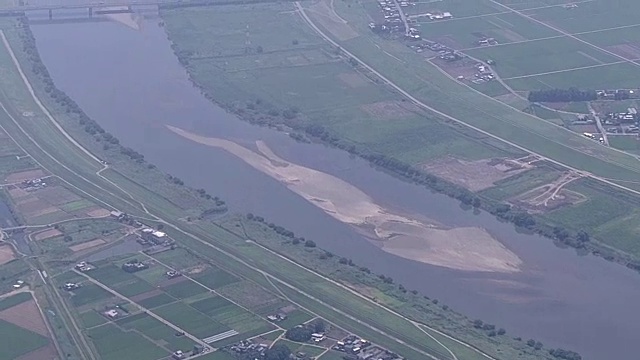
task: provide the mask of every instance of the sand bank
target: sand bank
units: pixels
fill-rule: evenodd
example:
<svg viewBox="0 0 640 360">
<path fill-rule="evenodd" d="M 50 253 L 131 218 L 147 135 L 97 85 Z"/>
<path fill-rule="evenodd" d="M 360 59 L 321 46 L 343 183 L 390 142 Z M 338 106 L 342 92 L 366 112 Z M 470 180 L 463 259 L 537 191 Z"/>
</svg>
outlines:
<svg viewBox="0 0 640 360">
<path fill-rule="evenodd" d="M 371 239 L 381 246 L 384 251 L 406 258 L 433 265 L 468 271 L 503 272 L 517 272 L 522 262 L 518 256 L 509 250 L 484 229 L 468 227 L 451 229 L 395 213 L 376 204 L 374 200 L 355 186 L 332 175 L 286 161 L 275 154 L 262 142 L 256 142 L 259 152 L 253 151 L 228 140 L 201 136 L 172 126 L 166 126 L 169 130 L 194 142 L 223 149 L 241 159 L 256 169 L 284 183 L 289 189 L 342 222 L 356 226 L 360 229 L 367 229 Z"/>
<path fill-rule="evenodd" d="M 140 25 L 139 23 L 140 19 L 138 15 L 134 13 L 112 13 L 110 14 L 104 14 L 105 17 L 112 21 L 118 22 L 126 26 L 135 30 L 140 30 Z M 114 11 L 123 10 L 127 10 L 127 6 L 111 6 L 107 7 L 100 8 L 100 10 L 109 10 Z"/>
</svg>

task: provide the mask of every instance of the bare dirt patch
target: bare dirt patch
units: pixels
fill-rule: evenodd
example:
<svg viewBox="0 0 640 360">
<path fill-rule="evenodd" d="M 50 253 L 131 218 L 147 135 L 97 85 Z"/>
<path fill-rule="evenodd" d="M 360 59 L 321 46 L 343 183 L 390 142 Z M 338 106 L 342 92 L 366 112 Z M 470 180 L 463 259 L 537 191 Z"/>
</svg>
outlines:
<svg viewBox="0 0 640 360">
<path fill-rule="evenodd" d="M 133 302 L 138 302 L 155 296 L 159 295 L 163 293 L 164 292 L 158 289 L 159 290 L 154 290 L 150 291 L 131 297 L 131 300 L 135 301 Z"/>
<path fill-rule="evenodd" d="M 58 355 L 55 347 L 51 344 L 48 345 L 23 355 L 15 360 L 40 360 L 57 359 Z"/>
<path fill-rule="evenodd" d="M 107 242 L 103 239 L 98 238 L 90 241 L 71 246 L 70 249 L 75 252 L 81 251 L 87 249 L 101 245 L 106 243 Z"/>
<path fill-rule="evenodd" d="M 569 183 L 582 177 L 574 172 L 568 172 L 563 174 L 557 179 L 551 183 L 533 189 L 511 199 L 510 202 L 524 208 L 531 213 L 542 213 L 554 210 L 560 207 L 575 204 L 586 200 L 585 196 L 581 194 L 564 188 Z"/>
<path fill-rule="evenodd" d="M 16 258 L 13 250 L 11 246 L 7 245 L 4 245 L 0 246 L 0 265 L 7 263 Z"/>
<path fill-rule="evenodd" d="M 515 160 L 509 159 L 487 159 L 475 161 L 466 161 L 450 157 L 446 157 L 423 165 L 424 169 L 447 180 L 462 186 L 472 191 L 479 191 L 494 186 L 495 182 L 517 174 L 528 169 L 532 168 L 532 165 Z"/>
<path fill-rule="evenodd" d="M 197 274 L 202 272 L 208 268 L 206 265 L 198 265 L 188 270 L 187 273 L 190 275 Z"/>
<path fill-rule="evenodd" d="M 406 117 L 415 114 L 419 109 L 414 105 L 405 103 L 398 101 L 383 101 L 364 105 L 362 104 L 360 108 L 372 116 L 379 119 L 396 119 Z"/>
<path fill-rule="evenodd" d="M 48 239 L 53 237 L 62 235 L 62 232 L 56 229 L 51 229 L 40 232 L 33 236 L 34 239 L 38 241 Z"/>
<path fill-rule="evenodd" d="M 627 44 L 622 44 L 610 46 L 606 47 L 606 49 L 618 55 L 628 59 L 640 59 L 640 43 L 629 43 Z"/>
<path fill-rule="evenodd" d="M 309 11 L 315 14 L 314 18 L 327 30 L 333 35 L 341 41 L 348 40 L 359 36 L 359 34 L 343 19 L 334 11 L 332 0 L 322 0 L 308 7 Z"/>
<path fill-rule="evenodd" d="M 107 210 L 103 208 L 90 208 L 85 212 L 87 216 L 97 218 L 109 216 L 110 212 Z"/>
<path fill-rule="evenodd" d="M 359 88 L 367 85 L 369 83 L 368 82 L 363 76 L 358 73 L 342 73 L 338 75 L 338 77 L 341 81 L 347 85 L 352 88 Z"/>
<path fill-rule="evenodd" d="M 45 172 L 43 170 L 39 169 L 34 169 L 36 170 L 31 170 L 14 173 L 10 174 L 6 179 L 6 182 L 13 183 L 21 182 L 27 180 L 44 177 L 45 176 Z"/>
<path fill-rule="evenodd" d="M 49 337 L 48 331 L 45 323 L 40 314 L 40 312 L 34 300 L 30 300 L 4 310 L 0 311 L 0 319 L 12 323 L 25 329 L 29 330 L 46 337 Z"/>
<path fill-rule="evenodd" d="M 504 28 L 498 29 L 491 31 L 505 38 L 511 42 L 516 42 L 525 41 L 528 39 L 521 35 L 509 29 Z"/>
</svg>

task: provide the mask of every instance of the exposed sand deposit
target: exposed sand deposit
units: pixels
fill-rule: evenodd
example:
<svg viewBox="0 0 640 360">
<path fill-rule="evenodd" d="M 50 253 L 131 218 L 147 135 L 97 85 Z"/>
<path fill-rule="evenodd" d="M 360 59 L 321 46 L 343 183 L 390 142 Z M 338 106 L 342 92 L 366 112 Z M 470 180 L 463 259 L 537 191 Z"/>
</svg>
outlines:
<svg viewBox="0 0 640 360">
<path fill-rule="evenodd" d="M 260 171 L 284 183 L 291 190 L 342 222 L 356 226 L 360 229 L 369 229 L 370 238 L 378 243 L 383 250 L 396 255 L 429 264 L 467 271 L 518 272 L 521 260 L 483 229 L 477 228 L 461 228 L 447 229 L 391 212 L 375 203 L 369 196 L 354 186 L 334 176 L 289 162 L 278 157 L 263 142 L 256 142 L 259 152 L 253 151 L 228 140 L 200 136 L 172 126 L 167 126 L 169 130 L 194 142 L 223 149 L 236 156 Z"/>
<path fill-rule="evenodd" d="M 105 17 L 112 21 L 118 22 L 132 29 L 136 30 L 140 30 L 140 17 L 134 13 L 124 12 L 122 13 L 112 13 L 104 14 Z M 102 8 L 101 10 L 116 11 L 126 11 L 128 6 L 111 6 Z"/>
</svg>

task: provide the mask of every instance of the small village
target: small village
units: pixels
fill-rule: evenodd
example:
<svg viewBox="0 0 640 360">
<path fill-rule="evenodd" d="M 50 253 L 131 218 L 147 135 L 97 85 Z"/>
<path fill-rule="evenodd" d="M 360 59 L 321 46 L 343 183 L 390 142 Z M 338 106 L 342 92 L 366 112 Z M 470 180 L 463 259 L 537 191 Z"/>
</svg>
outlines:
<svg viewBox="0 0 640 360">
<path fill-rule="evenodd" d="M 407 15 L 405 9 L 417 4 L 413 2 L 378 0 L 380 11 L 377 17 L 378 22 L 373 22 L 368 25 L 373 32 L 383 36 L 401 40 L 412 50 L 423 55 L 427 61 L 436 60 L 441 62 L 441 67 L 459 81 L 466 81 L 477 85 L 495 80 L 496 77 L 490 67 L 494 63 L 487 59 L 486 63 L 469 57 L 444 44 L 423 37 L 419 28 L 418 20 L 441 21 L 454 19 L 452 13 L 447 11 L 435 11 L 413 15 Z M 478 39 L 474 45 L 485 46 L 497 45 L 498 41 L 494 38 L 481 33 L 474 33 Z"/>
</svg>

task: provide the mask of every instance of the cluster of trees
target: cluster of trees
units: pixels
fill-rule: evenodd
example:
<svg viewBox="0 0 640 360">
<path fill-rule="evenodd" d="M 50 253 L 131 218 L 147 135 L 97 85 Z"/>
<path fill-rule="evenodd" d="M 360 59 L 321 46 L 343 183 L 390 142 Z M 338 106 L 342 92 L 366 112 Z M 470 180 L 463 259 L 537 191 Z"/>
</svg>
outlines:
<svg viewBox="0 0 640 360">
<path fill-rule="evenodd" d="M 574 87 L 567 89 L 555 89 L 531 91 L 528 96 L 528 100 L 531 102 L 568 102 L 589 101 L 597 100 L 597 94 L 595 90 L 581 90 Z"/>
<path fill-rule="evenodd" d="M 306 342 L 312 339 L 312 333 L 322 333 L 326 331 L 326 326 L 325 322 L 321 319 L 317 319 L 309 323 L 303 325 L 299 325 L 289 329 L 285 333 L 285 337 L 290 340 L 300 342 Z"/>
<path fill-rule="evenodd" d="M 533 340 L 534 339 L 530 339 L 526 342 L 527 346 L 534 348 L 535 350 L 539 350 L 543 348 L 543 344 L 541 342 Z"/>
<path fill-rule="evenodd" d="M 480 329 L 486 331 L 488 336 L 490 337 L 494 337 L 498 335 L 502 335 L 506 334 L 506 330 L 502 328 L 496 329 L 495 325 L 487 323 L 485 323 L 481 320 L 474 320 L 473 323 L 473 327 L 477 329 Z"/>
<path fill-rule="evenodd" d="M 577 353 L 572 351 L 561 349 L 551 349 L 549 352 L 553 357 L 565 360 L 582 360 L 582 356 Z"/>
</svg>

